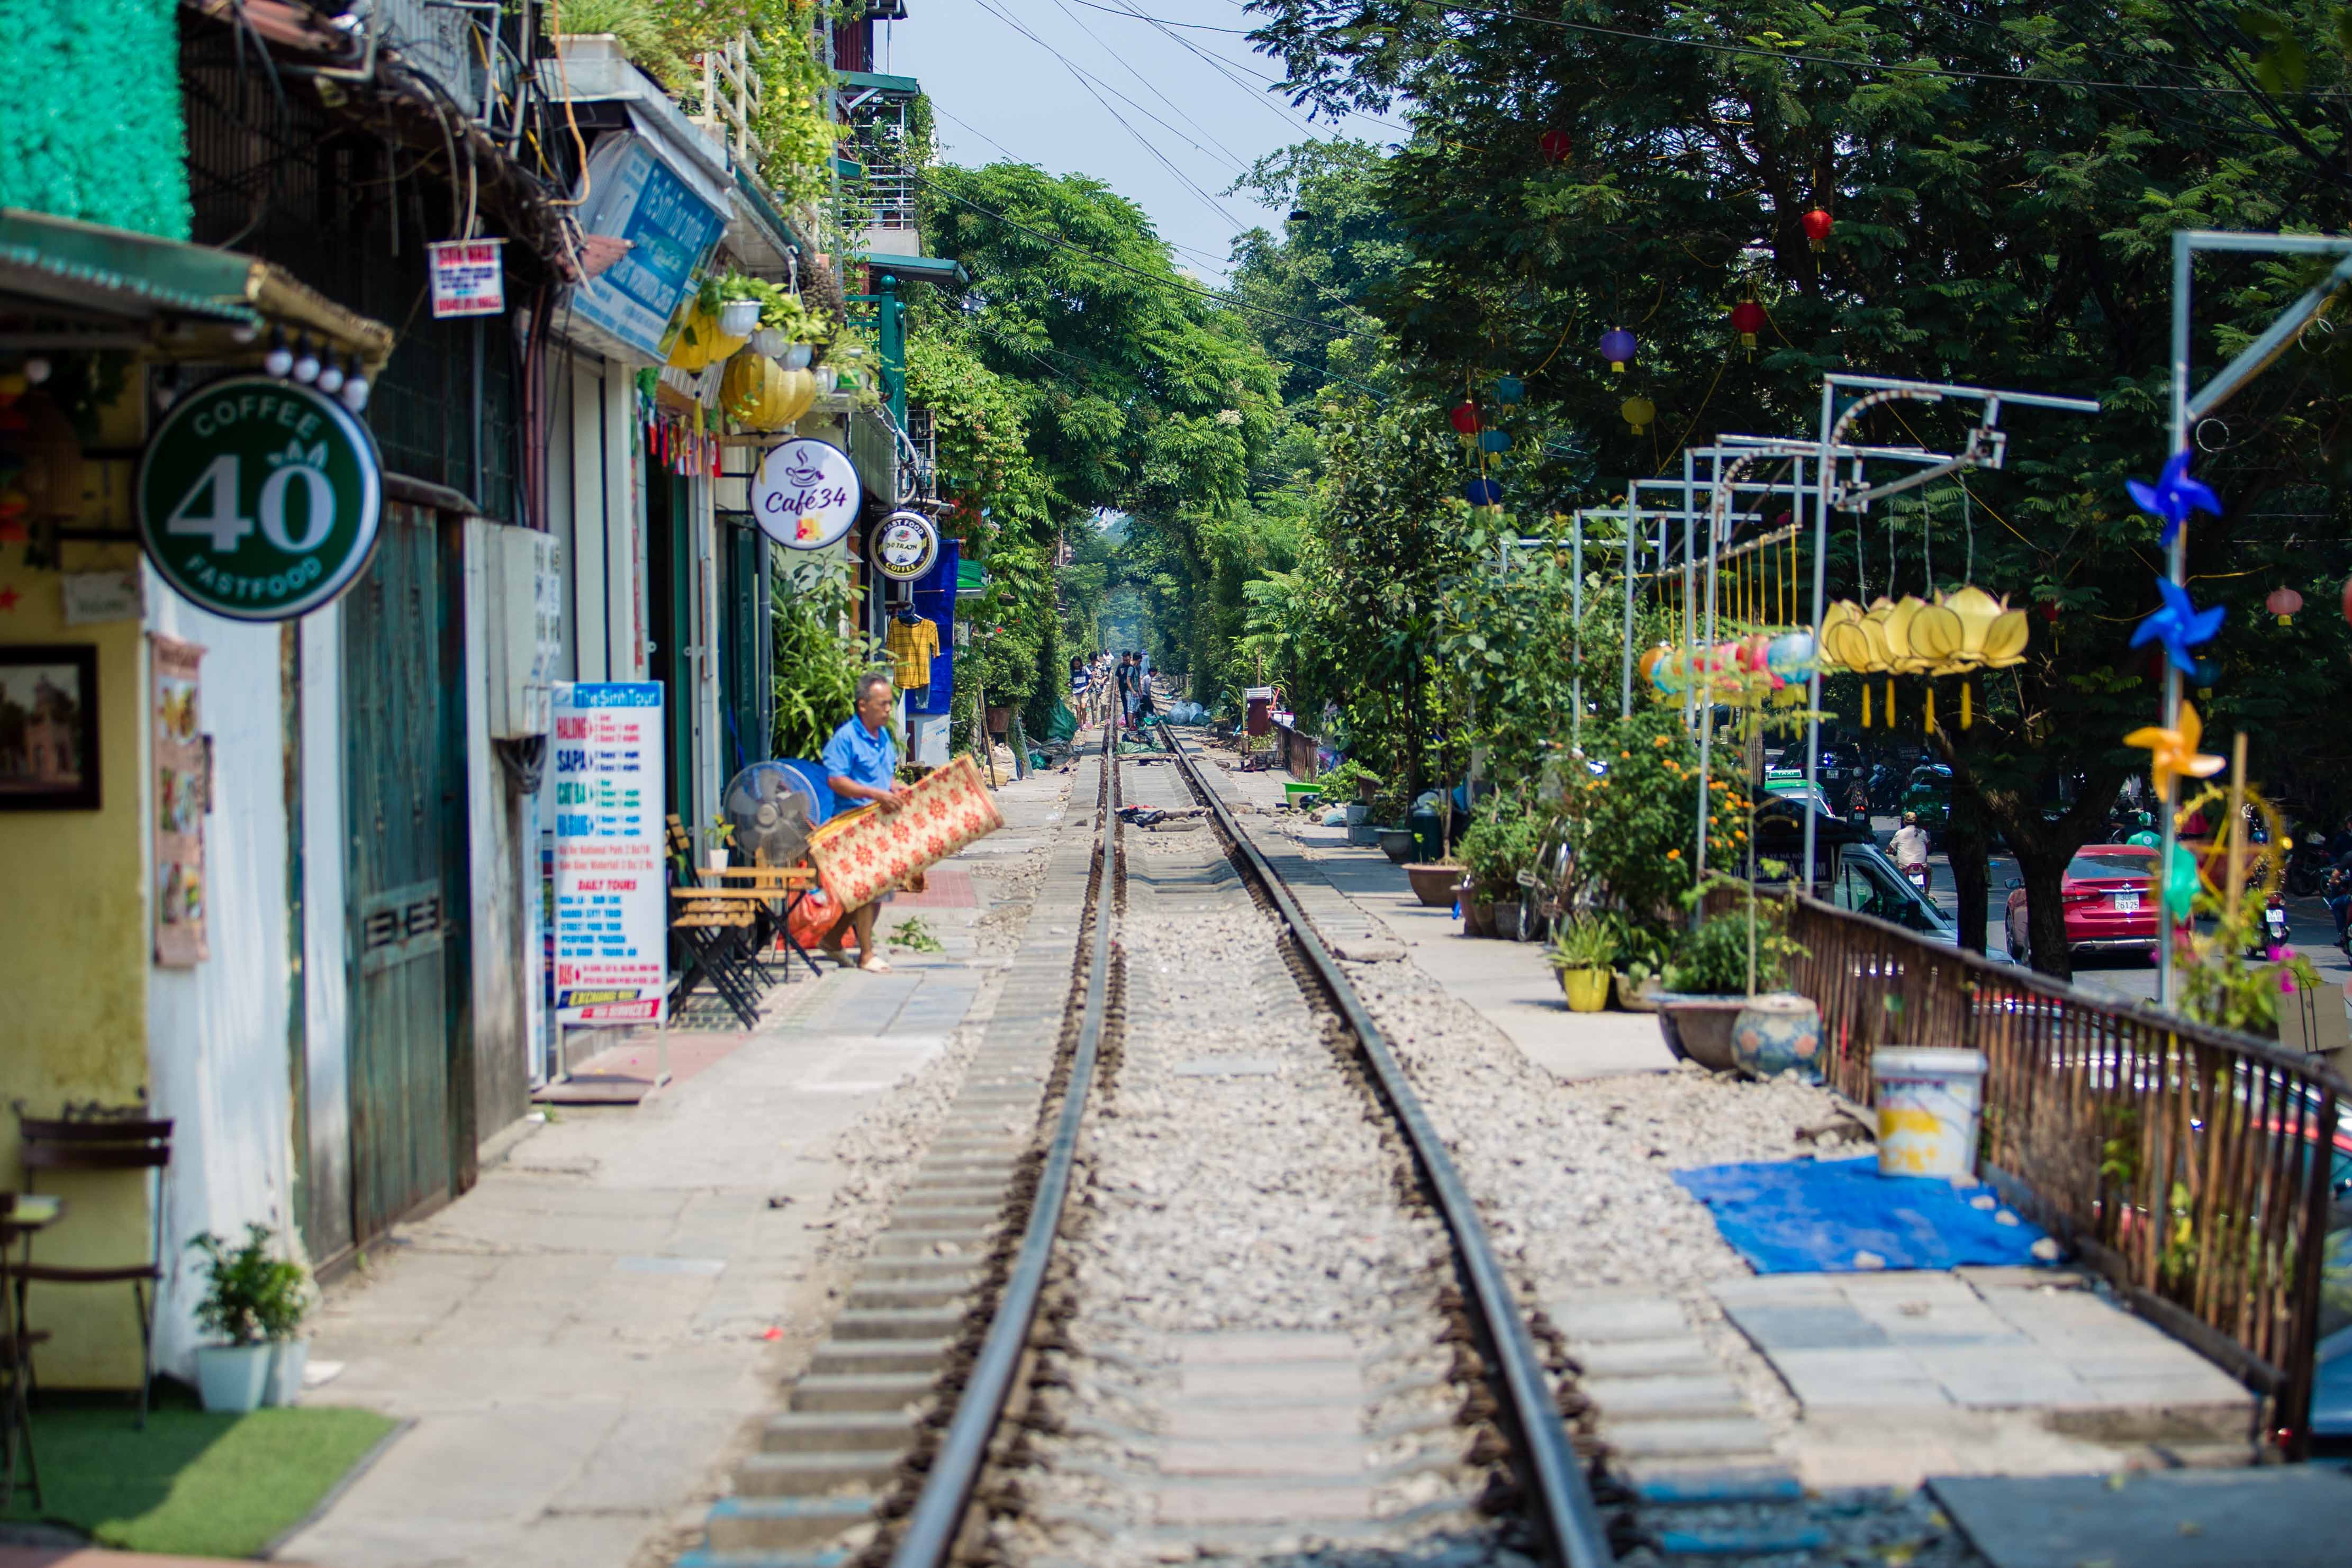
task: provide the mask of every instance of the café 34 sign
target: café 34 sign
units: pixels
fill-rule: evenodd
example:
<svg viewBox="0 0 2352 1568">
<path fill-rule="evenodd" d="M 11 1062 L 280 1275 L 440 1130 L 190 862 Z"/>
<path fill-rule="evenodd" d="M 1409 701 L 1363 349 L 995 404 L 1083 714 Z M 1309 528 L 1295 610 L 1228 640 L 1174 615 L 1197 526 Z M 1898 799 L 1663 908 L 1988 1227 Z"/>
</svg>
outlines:
<svg viewBox="0 0 2352 1568">
<path fill-rule="evenodd" d="M 760 465 L 752 488 L 752 507 L 759 527 L 773 539 L 792 549 L 808 550 L 828 548 L 844 538 L 857 517 L 863 491 L 848 455 L 840 448 L 824 441 L 803 438 L 786 442 L 769 451 Z"/>
<path fill-rule="evenodd" d="M 184 598 L 223 617 L 255 622 L 289 620 L 331 601 L 365 569 L 379 534 L 383 491 L 381 461 L 371 431 L 334 399 L 297 383 L 253 375 L 215 382 L 182 399 L 156 426 L 146 446 L 136 485 L 136 518 L 142 544 L 155 570 Z"/>
</svg>

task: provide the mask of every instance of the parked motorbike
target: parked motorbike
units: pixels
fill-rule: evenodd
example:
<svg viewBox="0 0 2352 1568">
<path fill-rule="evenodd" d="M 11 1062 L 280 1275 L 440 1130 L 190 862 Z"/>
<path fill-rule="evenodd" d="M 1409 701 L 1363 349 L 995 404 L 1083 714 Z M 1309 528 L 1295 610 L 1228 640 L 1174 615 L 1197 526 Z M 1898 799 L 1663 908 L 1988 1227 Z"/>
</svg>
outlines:
<svg viewBox="0 0 2352 1568">
<path fill-rule="evenodd" d="M 2294 896 L 2310 896 L 2320 893 L 2326 883 L 2331 863 L 2322 836 L 2304 831 L 2296 835 L 2284 866 L 2285 891 Z"/>
</svg>

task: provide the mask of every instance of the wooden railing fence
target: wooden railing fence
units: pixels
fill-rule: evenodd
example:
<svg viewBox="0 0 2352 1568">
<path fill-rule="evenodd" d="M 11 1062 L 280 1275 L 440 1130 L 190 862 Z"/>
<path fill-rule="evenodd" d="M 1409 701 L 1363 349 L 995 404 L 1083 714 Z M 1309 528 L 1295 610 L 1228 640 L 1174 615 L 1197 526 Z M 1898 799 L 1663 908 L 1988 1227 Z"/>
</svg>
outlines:
<svg viewBox="0 0 2352 1568">
<path fill-rule="evenodd" d="M 2272 1424 L 2293 1452 L 2305 1449 L 2328 1232 L 2352 1223 L 2352 1210 L 2336 1210 L 2332 1171 L 2338 1151 L 2352 1155 L 2352 1133 L 2338 1125 L 2352 1087 L 2321 1061 L 2268 1041 L 2120 1001 L 1927 940 L 1893 925 L 1802 897 L 1789 910 L 1789 933 L 1806 951 L 1793 965 L 1792 987 L 1819 1003 L 1833 1085 L 1856 1101 L 1870 1102 L 1873 1052 L 1880 1044 L 1969 1047 L 1988 1057 L 1980 1165 L 2007 1199 L 2071 1247 L 2139 1312 L 2196 1346 L 2273 1401 Z"/>
</svg>

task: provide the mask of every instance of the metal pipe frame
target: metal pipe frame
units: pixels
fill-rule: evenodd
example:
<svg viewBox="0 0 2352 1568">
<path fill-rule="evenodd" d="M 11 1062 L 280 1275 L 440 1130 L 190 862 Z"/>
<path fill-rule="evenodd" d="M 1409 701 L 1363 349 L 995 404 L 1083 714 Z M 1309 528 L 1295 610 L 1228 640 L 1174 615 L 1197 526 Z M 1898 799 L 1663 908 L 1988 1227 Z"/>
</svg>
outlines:
<svg viewBox="0 0 2352 1568">
<path fill-rule="evenodd" d="M 2266 370 L 2352 275 L 2352 254 L 2347 254 L 2320 284 L 2310 289 L 2192 397 L 2189 388 L 2194 259 L 2198 254 L 2317 255 L 2352 252 L 2352 237 L 2179 230 L 2172 235 L 2172 277 L 2170 442 L 2166 457 L 2189 449 L 2193 426 Z M 2177 780 L 2168 780 L 2163 795 L 2160 830 L 2159 863 L 2168 873 L 2178 845 Z M 2158 944 L 2157 1006 L 2172 1007 L 2174 952 L 2166 914 L 2167 932 Z M 2180 671 L 2166 660 L 2161 712 L 2163 727 L 2178 728 L 2182 693 Z M 2183 521 L 2167 553 L 2166 571 L 2170 582 L 2185 587 L 2188 523 Z"/>
<path fill-rule="evenodd" d="M 1811 804 L 1819 789 L 1819 739 L 1822 685 L 1820 629 L 1826 609 L 1826 551 L 1829 516 L 1835 509 L 1866 510 L 1871 500 L 1974 465 L 1982 455 L 1978 436 L 1992 434 L 2002 404 L 2096 414 L 2102 404 L 2093 400 L 1833 371 L 1823 376 L 1820 412 L 1820 439 L 1814 446 L 1817 467 L 1812 622 L 1815 640 L 1808 692 L 1806 760 L 1807 801 L 1802 842 L 1804 888 L 1809 896 L 1816 892 L 1817 815 Z M 1878 403 L 1897 401 L 1942 402 L 1948 399 L 1981 403 L 1982 415 L 1967 445 L 1959 455 L 1901 456 L 1902 449 L 1850 448 L 1843 438 L 1854 421 Z M 1864 462 L 1871 458 L 1932 462 L 1932 469 L 1889 486 L 1872 488 L 1861 485 Z M 1842 492 L 1835 485 L 1834 468 L 1840 460 L 1852 462 L 1854 484 Z M 1835 402 L 1841 388 L 1862 394 L 1841 413 Z M 1993 455 L 2005 455 L 2005 441 Z"/>
</svg>

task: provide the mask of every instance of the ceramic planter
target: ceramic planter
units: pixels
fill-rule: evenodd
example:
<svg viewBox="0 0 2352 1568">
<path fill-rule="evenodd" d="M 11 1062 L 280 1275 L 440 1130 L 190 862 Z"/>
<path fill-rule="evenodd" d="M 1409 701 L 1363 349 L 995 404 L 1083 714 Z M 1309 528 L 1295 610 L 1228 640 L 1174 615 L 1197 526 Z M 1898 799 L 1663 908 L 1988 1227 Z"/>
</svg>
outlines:
<svg viewBox="0 0 2352 1568">
<path fill-rule="evenodd" d="M 269 1392 L 275 1347 L 268 1342 L 242 1345 L 209 1345 L 197 1347 L 195 1354 L 199 1389 L 204 1408 L 208 1412 L 243 1414 L 259 1407 Z"/>
<path fill-rule="evenodd" d="M 1772 993 L 1751 998 L 1735 1018 L 1730 1039 L 1732 1057 L 1739 1071 L 1766 1079 L 1792 1070 L 1816 1084 L 1822 1080 L 1820 1017 L 1815 1002 L 1794 993 Z"/>
<path fill-rule="evenodd" d="M 1637 984 L 1628 975 L 1619 972 L 1614 975 L 1614 988 L 1618 1006 L 1628 1012 L 1655 1012 L 1657 1008 L 1656 998 L 1661 989 L 1656 976 L 1646 977 Z"/>
<path fill-rule="evenodd" d="M 1602 1011 L 1607 1004 L 1612 972 L 1606 968 L 1563 968 L 1557 971 L 1569 1008 L 1572 1012 L 1590 1013 Z"/>
<path fill-rule="evenodd" d="M 1465 936 L 1479 938 L 1493 938 L 1496 934 L 1495 906 L 1490 903 L 1478 899 L 1465 891 L 1460 894 Z"/>
<path fill-rule="evenodd" d="M 1412 890 L 1423 907 L 1450 908 L 1456 900 L 1455 889 L 1464 869 L 1457 864 L 1440 862 L 1408 863 L 1406 870 Z"/>
<path fill-rule="evenodd" d="M 301 1393 L 310 1342 L 307 1338 L 270 1342 L 272 1353 L 268 1391 L 263 1401 L 265 1405 L 289 1406 L 297 1403 Z"/>
<path fill-rule="evenodd" d="M 719 330 L 729 338 L 749 339 L 757 331 L 761 308 L 761 301 L 754 299 L 722 301 L 719 314 Z"/>
<path fill-rule="evenodd" d="M 1401 865 L 1407 864 L 1412 851 L 1412 836 L 1408 829 L 1382 827 L 1376 830 L 1378 842 L 1383 852 L 1392 862 Z"/>
<path fill-rule="evenodd" d="M 1662 1030 L 1669 1048 L 1676 1057 L 1691 1060 L 1714 1071 L 1729 1072 L 1737 1069 L 1732 1044 L 1733 1028 L 1751 999 L 1744 995 L 1699 995 L 1660 991 L 1656 998 Z"/>
</svg>

